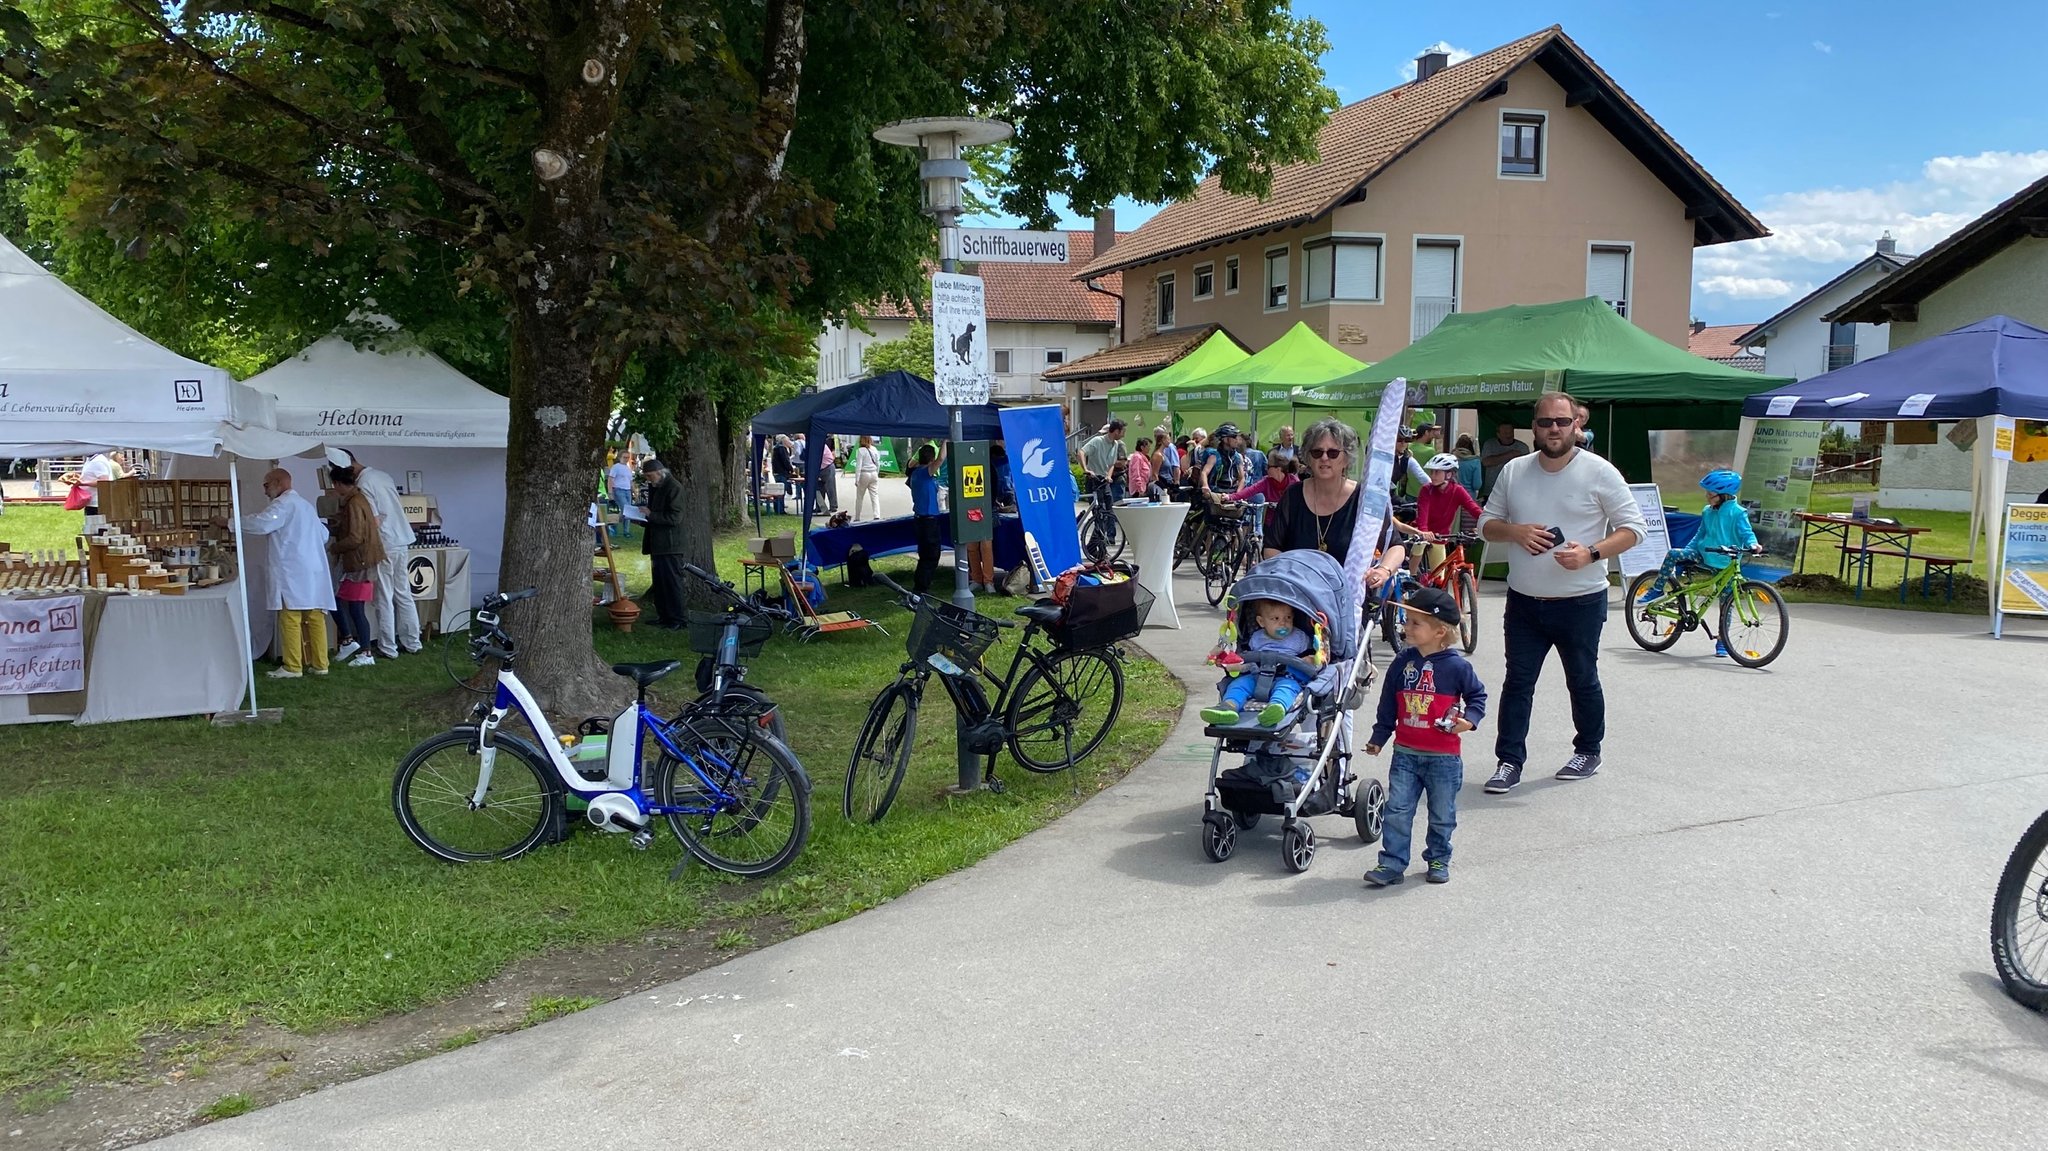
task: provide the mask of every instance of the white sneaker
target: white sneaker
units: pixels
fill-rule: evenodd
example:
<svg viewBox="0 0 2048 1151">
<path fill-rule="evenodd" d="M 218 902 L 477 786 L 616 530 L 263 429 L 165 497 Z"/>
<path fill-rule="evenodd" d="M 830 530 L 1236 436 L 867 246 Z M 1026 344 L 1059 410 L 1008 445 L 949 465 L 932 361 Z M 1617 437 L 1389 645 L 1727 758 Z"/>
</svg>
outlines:
<svg viewBox="0 0 2048 1151">
<path fill-rule="evenodd" d="M 346 662 L 362 650 L 361 645 L 354 640 L 350 640 L 342 645 L 337 651 L 333 658 L 335 662 Z"/>
<path fill-rule="evenodd" d="M 292 679 L 303 677 L 301 672 L 282 667 L 278 667 L 266 673 L 269 679 Z"/>
<path fill-rule="evenodd" d="M 368 653 L 363 653 L 348 661 L 348 667 L 368 667 L 377 664 L 374 656 Z"/>
</svg>

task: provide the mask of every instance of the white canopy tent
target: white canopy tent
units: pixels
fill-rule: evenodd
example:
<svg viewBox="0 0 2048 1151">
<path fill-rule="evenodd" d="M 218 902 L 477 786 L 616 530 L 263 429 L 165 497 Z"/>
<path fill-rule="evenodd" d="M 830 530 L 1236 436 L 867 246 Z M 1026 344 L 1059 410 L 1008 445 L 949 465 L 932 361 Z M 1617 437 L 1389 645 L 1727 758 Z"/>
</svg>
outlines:
<svg viewBox="0 0 2048 1151">
<path fill-rule="evenodd" d="M 231 380 L 225 371 L 176 355 L 107 314 L 0 236 L 0 457 L 73 456 L 122 446 L 210 460 L 228 457 L 265 461 L 309 448 L 304 440 L 276 432 L 269 398 Z M 78 722 L 159 717 L 231 710 L 245 697 L 252 712 L 256 706 L 247 572 L 254 566 L 239 529 L 241 476 L 231 466 L 238 552 L 245 577 L 211 595 L 111 601 L 90 659 L 86 706 Z M 20 697 L 0 697 L 0 723 L 31 718 Z"/>
<path fill-rule="evenodd" d="M 470 587 L 474 601 L 497 588 L 503 538 L 509 402 L 418 345 L 386 319 L 374 316 L 371 322 L 390 332 L 374 347 L 358 348 L 341 335 L 330 335 L 245 383 L 275 398 L 276 428 L 308 445 L 319 443 L 346 448 L 362 462 L 381 469 L 408 488 L 408 473 L 419 473 L 419 491 L 435 496 L 445 531 L 470 552 Z M 299 485 L 311 491 L 318 461 L 296 460 L 284 463 Z"/>
</svg>

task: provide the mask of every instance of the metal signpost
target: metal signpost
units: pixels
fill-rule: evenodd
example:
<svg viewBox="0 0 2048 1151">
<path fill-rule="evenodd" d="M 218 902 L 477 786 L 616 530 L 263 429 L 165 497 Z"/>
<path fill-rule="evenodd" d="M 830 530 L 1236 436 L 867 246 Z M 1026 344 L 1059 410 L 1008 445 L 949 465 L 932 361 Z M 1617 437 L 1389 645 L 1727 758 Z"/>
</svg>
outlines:
<svg viewBox="0 0 2048 1151">
<path fill-rule="evenodd" d="M 962 254 L 959 221 L 963 185 L 971 176 L 970 166 L 961 154 L 964 148 L 999 142 L 1013 135 L 1009 123 L 974 117 L 931 117 L 897 121 L 875 129 L 874 138 L 884 143 L 921 149 L 924 158 L 920 166 L 927 210 L 939 224 L 942 271 L 933 277 L 936 395 L 951 408 L 949 436 L 955 506 L 959 507 L 964 440 L 962 404 L 986 404 L 993 380 L 988 371 L 987 323 L 981 307 L 981 281 L 976 277 L 956 275 Z M 973 791 L 980 787 L 979 757 L 968 750 L 965 721 L 956 711 L 958 790 Z M 955 606 L 973 610 L 965 541 L 955 535 Z M 949 369 L 947 324 L 957 324 L 950 339 L 966 338 Z M 940 315 L 942 294 L 955 310 L 947 320 Z"/>
</svg>

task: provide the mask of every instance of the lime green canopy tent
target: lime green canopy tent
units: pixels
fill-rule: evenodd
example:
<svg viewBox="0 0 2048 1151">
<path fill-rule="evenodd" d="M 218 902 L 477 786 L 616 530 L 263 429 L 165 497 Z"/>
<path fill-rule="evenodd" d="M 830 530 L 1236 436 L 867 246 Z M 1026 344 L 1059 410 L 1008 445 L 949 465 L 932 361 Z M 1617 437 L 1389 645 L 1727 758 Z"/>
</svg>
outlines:
<svg viewBox="0 0 2048 1151">
<path fill-rule="evenodd" d="M 1633 480 L 1649 480 L 1647 432 L 1653 429 L 1737 429 L 1744 397 L 1791 381 L 1722 366 L 1667 343 L 1620 317 L 1598 297 L 1539 305 L 1519 305 L 1447 317 L 1428 336 L 1370 367 L 1296 395 L 1297 409 L 1333 408 L 1351 410 L 1374 406 L 1386 383 L 1397 376 L 1409 381 L 1409 406 L 1477 408 L 1484 426 L 1501 419 L 1526 425 L 1534 398 L 1546 391 L 1566 390 L 1591 408 L 1596 448 Z"/>
<path fill-rule="evenodd" d="M 1366 365 L 1331 345 L 1305 323 L 1299 321 L 1280 338 L 1261 351 L 1172 390 L 1168 401 L 1179 411 L 1182 394 L 1206 396 L 1220 389 L 1228 411 L 1253 414 L 1258 442 L 1269 442 L 1273 431 L 1292 418 L 1294 388 L 1318 385 L 1356 373 Z"/>
<path fill-rule="evenodd" d="M 1220 329 L 1177 361 L 1155 373 L 1107 391 L 1109 415 L 1146 430 L 1170 420 L 1175 435 L 1198 423 L 1214 423 L 1226 418 L 1220 392 L 1216 403 L 1201 401 L 1198 409 L 1176 406 L 1169 392 L 1176 387 L 1250 357 L 1248 352 Z"/>
</svg>

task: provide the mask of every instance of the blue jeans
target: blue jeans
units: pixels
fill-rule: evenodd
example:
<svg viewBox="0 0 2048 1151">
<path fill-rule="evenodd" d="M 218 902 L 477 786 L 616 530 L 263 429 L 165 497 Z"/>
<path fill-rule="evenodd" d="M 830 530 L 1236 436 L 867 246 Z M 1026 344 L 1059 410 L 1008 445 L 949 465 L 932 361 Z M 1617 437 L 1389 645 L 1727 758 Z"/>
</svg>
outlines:
<svg viewBox="0 0 2048 1151">
<path fill-rule="evenodd" d="M 1253 671 L 1248 670 L 1230 680 L 1222 694 L 1222 700 L 1235 706 L 1240 713 L 1248 711 L 1252 702 L 1259 676 Z M 1279 704 L 1284 708 L 1289 707 L 1298 696 L 1302 683 L 1294 673 L 1283 671 L 1276 674 L 1266 702 Z"/>
<path fill-rule="evenodd" d="M 1378 857 L 1378 867 L 1404 872 L 1410 860 L 1413 821 L 1420 797 L 1426 793 L 1428 801 L 1427 838 L 1423 857 L 1426 862 L 1448 862 L 1451 857 L 1451 836 L 1456 824 L 1456 796 L 1463 782 L 1462 756 L 1455 754 L 1435 754 L 1409 750 L 1397 745 L 1392 748 L 1388 794 L 1384 814 L 1382 849 Z"/>
<path fill-rule="evenodd" d="M 1534 598 L 1509 589 L 1504 614 L 1506 675 L 1497 713 L 1496 759 L 1518 766 L 1526 764 L 1526 740 L 1533 708 L 1533 695 L 1545 659 L 1554 647 L 1564 668 L 1575 729 L 1574 751 L 1598 757 L 1604 737 L 1604 696 L 1597 672 L 1598 648 L 1608 609 L 1605 590 L 1567 599 L 1547 600 Z"/>
</svg>

